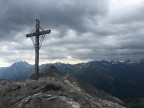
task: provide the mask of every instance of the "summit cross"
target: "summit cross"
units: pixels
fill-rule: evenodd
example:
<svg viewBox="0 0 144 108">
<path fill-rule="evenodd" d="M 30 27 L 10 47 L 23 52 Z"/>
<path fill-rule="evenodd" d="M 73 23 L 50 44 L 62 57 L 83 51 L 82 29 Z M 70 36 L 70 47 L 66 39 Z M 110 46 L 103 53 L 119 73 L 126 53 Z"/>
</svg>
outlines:
<svg viewBox="0 0 144 108">
<path fill-rule="evenodd" d="M 37 18 L 36 21 L 35 31 L 31 33 L 26 35 L 26 37 L 30 37 L 32 39 L 35 49 L 35 68 L 36 80 L 38 80 L 39 76 L 39 50 L 42 43 L 42 41 L 40 43 L 40 39 L 43 40 L 45 38 L 43 37 L 43 38 L 39 36 L 46 36 L 44 35 L 47 34 L 51 33 L 51 30 L 43 30 L 40 26 L 40 22 Z M 33 38 L 33 37 L 35 37 L 34 41 Z"/>
</svg>

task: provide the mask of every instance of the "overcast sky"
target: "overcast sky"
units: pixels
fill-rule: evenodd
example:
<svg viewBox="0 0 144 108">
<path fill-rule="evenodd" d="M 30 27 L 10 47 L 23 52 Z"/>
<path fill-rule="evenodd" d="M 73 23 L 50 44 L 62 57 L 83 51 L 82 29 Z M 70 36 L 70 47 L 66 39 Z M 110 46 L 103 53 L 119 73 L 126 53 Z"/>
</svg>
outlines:
<svg viewBox="0 0 144 108">
<path fill-rule="evenodd" d="M 35 25 L 35 18 L 39 19 L 41 22 L 41 27 L 44 29 L 51 29 L 52 33 L 46 36 L 42 46 L 40 50 L 40 63 L 58 62 L 73 63 L 83 62 L 91 60 L 124 60 L 129 59 L 136 60 L 144 58 L 144 0 L 59 0 L 0 0 L 0 67 L 7 66 L 15 62 L 20 61 L 25 61 L 30 63 L 34 63 L 34 50 L 33 45 L 30 38 L 26 38 L 26 33 L 31 33 Z"/>
</svg>

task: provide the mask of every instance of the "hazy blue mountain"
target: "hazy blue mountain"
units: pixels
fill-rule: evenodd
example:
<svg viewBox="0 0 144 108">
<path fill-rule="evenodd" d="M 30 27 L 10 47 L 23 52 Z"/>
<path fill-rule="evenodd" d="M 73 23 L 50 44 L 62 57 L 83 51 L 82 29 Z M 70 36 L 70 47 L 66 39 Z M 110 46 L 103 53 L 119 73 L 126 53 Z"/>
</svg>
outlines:
<svg viewBox="0 0 144 108">
<path fill-rule="evenodd" d="M 144 62 L 134 63 L 135 62 L 131 63 L 127 61 L 128 62 L 114 62 L 102 61 L 100 62 L 94 61 L 87 64 L 89 64 L 87 68 L 80 74 L 75 74 L 79 80 L 90 83 L 98 88 L 103 90 L 110 94 L 118 97 L 122 99 L 129 98 L 133 98 L 144 97 L 144 92 L 143 94 L 144 88 Z"/>
<path fill-rule="evenodd" d="M 15 80 L 24 80 L 28 78 L 33 74 L 34 70 L 34 66 L 27 63 L 27 62 L 19 61 L 21 62 L 17 62 L 13 64 L 9 67 L 0 68 L 0 79 Z"/>
<path fill-rule="evenodd" d="M 129 60 L 121 62 L 119 61 L 106 61 L 102 60 L 104 61 L 93 61 L 86 63 L 81 63 L 73 65 L 69 64 L 58 63 L 52 64 L 44 64 L 40 66 L 40 72 L 44 72 L 50 65 L 52 65 L 59 69 L 62 72 L 66 74 L 73 74 L 78 79 L 81 81 L 89 83 L 93 85 L 99 89 L 101 89 L 110 94 L 117 97 L 122 99 L 133 98 L 140 98 L 144 97 L 144 60 L 137 61 L 139 62 Z M 29 64 L 25 62 L 16 62 L 18 63 L 14 63 L 12 66 L 4 68 L 0 68 L 0 79 L 19 80 L 24 80 L 30 77 L 34 71 L 34 66 Z"/>
</svg>

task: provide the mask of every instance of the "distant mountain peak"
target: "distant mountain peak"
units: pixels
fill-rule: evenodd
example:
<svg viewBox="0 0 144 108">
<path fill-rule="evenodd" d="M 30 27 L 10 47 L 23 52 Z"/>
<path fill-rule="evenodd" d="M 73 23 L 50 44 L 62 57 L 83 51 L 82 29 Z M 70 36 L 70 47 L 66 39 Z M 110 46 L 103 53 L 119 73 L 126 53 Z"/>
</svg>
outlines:
<svg viewBox="0 0 144 108">
<path fill-rule="evenodd" d="M 19 61 L 14 63 L 10 66 L 27 66 L 31 64 L 26 63 L 28 62 L 23 61 Z"/>
</svg>

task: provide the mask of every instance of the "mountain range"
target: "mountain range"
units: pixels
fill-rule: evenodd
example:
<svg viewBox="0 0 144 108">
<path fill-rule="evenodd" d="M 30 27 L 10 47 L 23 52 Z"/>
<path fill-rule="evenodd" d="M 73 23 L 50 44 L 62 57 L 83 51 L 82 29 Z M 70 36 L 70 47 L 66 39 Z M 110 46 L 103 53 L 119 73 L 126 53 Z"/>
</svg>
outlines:
<svg viewBox="0 0 144 108">
<path fill-rule="evenodd" d="M 109 94 L 117 97 L 121 99 L 122 99 L 143 98 L 144 96 L 144 70 L 144 60 L 136 61 L 127 60 L 125 61 L 106 61 L 102 60 L 104 61 L 91 61 L 86 63 L 72 64 L 55 63 L 53 64 L 44 64 L 40 66 L 40 71 L 43 72 L 49 67 L 52 65 L 54 66 L 62 72 L 62 73 L 67 74 L 71 74 L 75 76 L 79 81 L 89 83 L 96 87 L 97 88 L 102 90 Z M 25 62 L 19 61 L 21 62 L 17 62 L 10 66 L 11 67 L 0 68 L 0 79 L 15 80 L 22 81 L 28 79 L 34 72 L 34 65 L 31 65 Z"/>
</svg>

